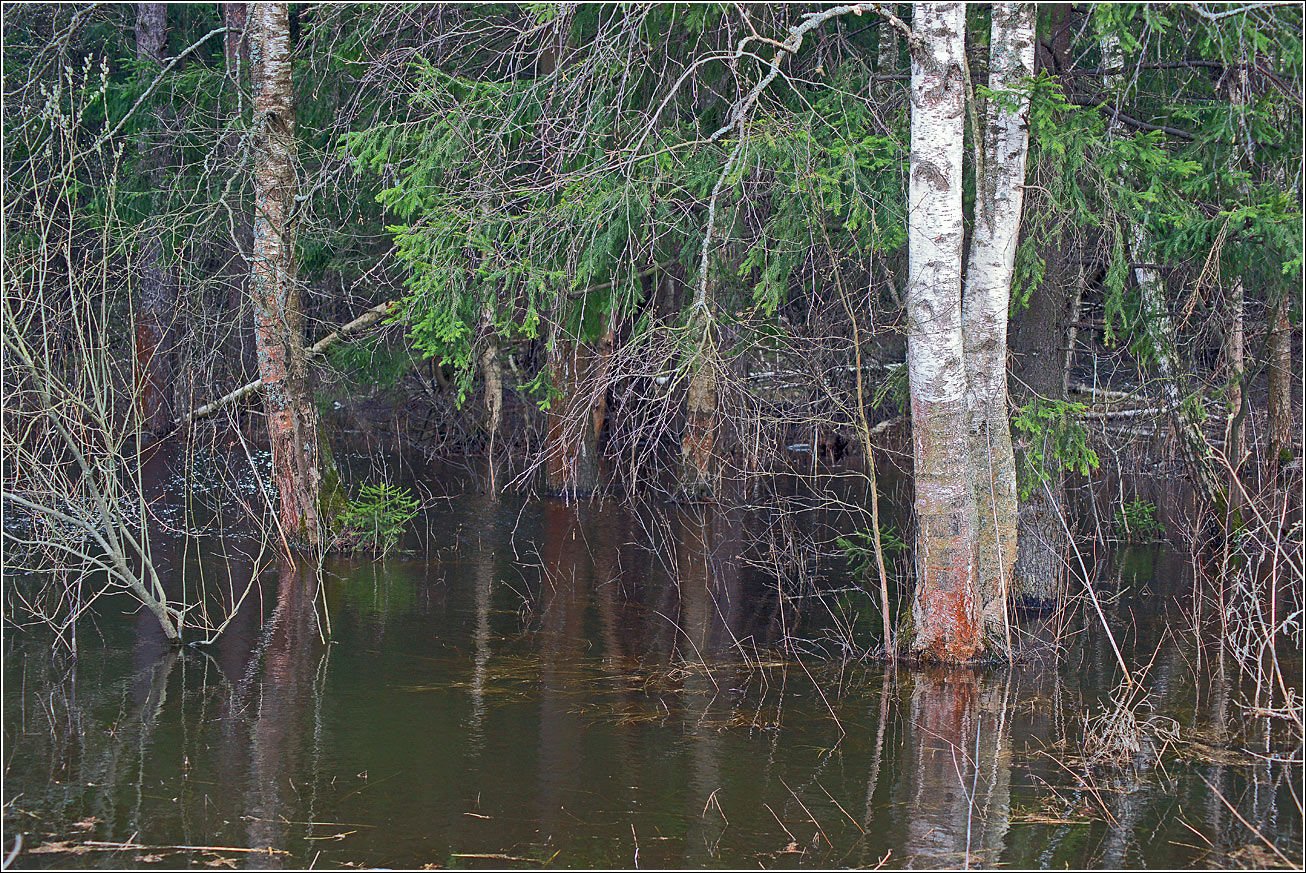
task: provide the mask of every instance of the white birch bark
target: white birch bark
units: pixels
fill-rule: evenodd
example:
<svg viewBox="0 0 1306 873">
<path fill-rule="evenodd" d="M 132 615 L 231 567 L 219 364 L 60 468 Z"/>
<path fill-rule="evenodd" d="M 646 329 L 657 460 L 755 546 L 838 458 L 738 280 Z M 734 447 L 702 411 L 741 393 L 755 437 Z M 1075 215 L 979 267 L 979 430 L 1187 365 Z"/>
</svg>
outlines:
<svg viewBox="0 0 1306 873">
<path fill-rule="evenodd" d="M 964 5 L 960 3 L 928 3 L 917 5 L 914 31 L 920 38 L 912 53 L 911 94 L 911 141 L 908 212 L 908 366 L 911 401 L 917 531 L 912 653 L 924 659 L 957 662 L 970 660 L 981 652 L 974 572 L 975 505 L 969 479 L 965 370 L 961 312 L 962 198 Z"/>
<path fill-rule="evenodd" d="M 997 3 L 992 8 L 989 87 L 998 97 L 987 106 L 983 135 L 983 178 L 977 179 L 976 213 L 967 269 L 963 309 L 968 396 L 971 473 L 977 509 L 977 566 L 981 613 L 989 642 L 1010 648 L 1006 607 L 1017 550 L 1015 465 L 1009 420 L 1006 369 L 1008 312 L 1016 249 L 1023 205 L 1028 143 L 1029 96 L 1025 89 L 1034 67 L 1035 9 L 1031 3 Z"/>
</svg>

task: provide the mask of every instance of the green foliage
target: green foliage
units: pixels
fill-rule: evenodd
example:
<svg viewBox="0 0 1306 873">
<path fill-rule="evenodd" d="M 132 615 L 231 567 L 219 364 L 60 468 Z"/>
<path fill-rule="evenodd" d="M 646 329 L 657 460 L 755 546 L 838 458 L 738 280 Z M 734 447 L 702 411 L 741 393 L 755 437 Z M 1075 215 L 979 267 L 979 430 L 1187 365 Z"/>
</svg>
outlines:
<svg viewBox="0 0 1306 873">
<path fill-rule="evenodd" d="M 330 348 L 326 354 L 330 366 L 341 375 L 348 385 L 387 388 L 396 384 L 411 365 L 406 349 L 393 347 L 373 337 L 346 343 L 340 343 Z"/>
<path fill-rule="evenodd" d="M 887 404 L 904 411 L 910 408 L 909 377 L 908 368 L 904 365 L 895 367 L 889 370 L 886 376 L 876 387 L 871 400 L 871 408 L 879 409 Z"/>
<path fill-rule="evenodd" d="M 1034 489 L 1050 481 L 1056 470 L 1076 470 L 1085 476 L 1100 465 L 1098 455 L 1088 446 L 1088 433 L 1080 418 L 1088 408 L 1082 403 L 1035 398 L 1019 409 L 1012 421 L 1013 428 L 1020 434 L 1019 445 L 1021 462 L 1018 472 L 1019 493 L 1022 500 L 1028 499 Z"/>
<path fill-rule="evenodd" d="M 386 553 L 393 549 L 405 529 L 418 512 L 419 504 L 406 487 L 383 483 L 379 485 L 364 485 L 357 497 L 349 501 L 347 507 L 337 516 L 337 542 L 355 548 L 361 548 Z"/>
<path fill-rule="evenodd" d="M 1138 497 L 1117 507 L 1114 519 L 1118 534 L 1123 538 L 1129 540 L 1145 540 L 1154 539 L 1163 529 L 1156 517 L 1156 505 L 1150 501 Z"/>
<path fill-rule="evenodd" d="M 843 552 L 853 573 L 860 578 L 869 578 L 878 574 L 878 569 L 875 557 L 873 532 L 860 530 L 852 533 L 847 537 L 838 537 L 835 542 Z M 892 525 L 882 524 L 880 528 L 880 542 L 882 552 L 887 560 L 906 553 L 907 543 Z"/>
</svg>

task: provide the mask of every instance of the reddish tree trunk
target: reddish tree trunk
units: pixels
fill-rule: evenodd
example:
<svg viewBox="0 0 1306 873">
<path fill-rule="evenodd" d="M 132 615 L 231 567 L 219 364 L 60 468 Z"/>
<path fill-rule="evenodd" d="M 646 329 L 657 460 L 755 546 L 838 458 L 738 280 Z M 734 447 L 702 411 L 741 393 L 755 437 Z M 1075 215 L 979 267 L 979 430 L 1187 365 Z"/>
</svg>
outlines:
<svg viewBox="0 0 1306 873">
<path fill-rule="evenodd" d="M 264 400 L 282 528 L 293 544 L 315 549 L 321 546 L 322 534 L 319 516 L 318 421 L 309 388 L 295 256 L 295 230 L 292 219 L 296 181 L 294 167 L 296 151 L 288 17 L 285 3 L 265 3 L 251 8 L 251 46 L 255 87 L 255 217 L 250 292 L 255 312 L 255 335 L 260 378 L 264 384 Z"/>
</svg>

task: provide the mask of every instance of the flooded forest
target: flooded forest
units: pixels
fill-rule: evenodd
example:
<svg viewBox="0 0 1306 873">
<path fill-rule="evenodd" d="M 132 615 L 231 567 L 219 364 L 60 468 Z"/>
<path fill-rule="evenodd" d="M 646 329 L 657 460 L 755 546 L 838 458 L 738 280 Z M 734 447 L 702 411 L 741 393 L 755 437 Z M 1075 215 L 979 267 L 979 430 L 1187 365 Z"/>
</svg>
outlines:
<svg viewBox="0 0 1306 873">
<path fill-rule="evenodd" d="M 2 442 L 3 868 L 1290 868 L 1302 868 L 1306 746 L 1303 701 L 1303 8 L 1296 3 L 379 4 L 271 3 L 3 4 Z"/>
</svg>

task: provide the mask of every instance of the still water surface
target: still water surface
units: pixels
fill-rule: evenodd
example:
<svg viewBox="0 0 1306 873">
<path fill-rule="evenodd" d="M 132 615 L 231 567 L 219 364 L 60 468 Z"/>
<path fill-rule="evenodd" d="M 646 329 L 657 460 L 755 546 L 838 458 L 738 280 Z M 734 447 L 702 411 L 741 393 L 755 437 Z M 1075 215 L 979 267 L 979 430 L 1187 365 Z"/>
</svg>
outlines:
<svg viewBox="0 0 1306 873">
<path fill-rule="evenodd" d="M 1080 754 L 1086 716 L 1098 713 L 1121 676 L 1100 627 L 1074 619 L 1061 659 L 983 671 L 899 671 L 841 657 L 842 626 L 811 592 L 778 593 L 775 578 L 742 561 L 758 520 L 684 507 L 629 510 L 470 493 L 452 496 L 426 515 L 410 551 L 384 559 L 329 557 L 319 581 L 310 569 L 271 566 L 227 633 L 208 650 L 170 651 L 148 618 L 107 609 L 84 628 L 81 658 L 60 657 L 40 633 L 9 631 L 4 649 L 5 849 L 24 831 L 19 867 L 222 865 L 257 867 L 698 866 L 1081 867 L 1271 864 L 1277 859 L 1251 826 L 1291 859 L 1302 857 L 1300 768 L 1247 753 L 1294 756 L 1237 709 L 1233 689 L 1165 628 L 1184 624 L 1188 583 L 1182 559 L 1158 547 L 1113 557 L 1127 590 L 1107 608 L 1130 664 L 1148 664 L 1146 714 L 1172 718 L 1181 738 L 1152 763 L 1090 768 Z M 172 573 L 225 585 L 210 544 L 198 555 L 173 544 Z M 844 596 L 856 634 L 879 623 L 868 595 Z M 836 589 L 849 583 L 836 567 L 812 572 Z M 326 643 L 312 594 L 320 588 L 330 628 Z M 180 851 L 178 845 L 261 851 Z M 819 646 L 786 644 L 793 638 L 827 641 Z M 153 849 L 96 846 L 130 841 Z M 1029 619 L 1027 633 L 1049 633 Z"/>
</svg>

